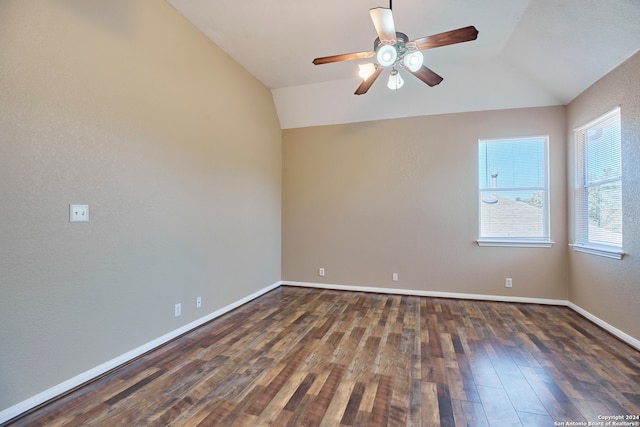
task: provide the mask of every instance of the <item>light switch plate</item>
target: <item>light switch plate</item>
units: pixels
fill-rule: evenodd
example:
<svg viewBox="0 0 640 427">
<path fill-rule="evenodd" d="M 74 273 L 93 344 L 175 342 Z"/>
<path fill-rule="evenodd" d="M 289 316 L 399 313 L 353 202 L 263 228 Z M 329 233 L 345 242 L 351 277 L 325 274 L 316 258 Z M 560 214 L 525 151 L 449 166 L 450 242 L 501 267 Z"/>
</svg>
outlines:
<svg viewBox="0 0 640 427">
<path fill-rule="evenodd" d="M 70 222 L 89 222 L 89 209 L 88 205 L 75 205 L 71 204 L 70 207 Z"/>
</svg>

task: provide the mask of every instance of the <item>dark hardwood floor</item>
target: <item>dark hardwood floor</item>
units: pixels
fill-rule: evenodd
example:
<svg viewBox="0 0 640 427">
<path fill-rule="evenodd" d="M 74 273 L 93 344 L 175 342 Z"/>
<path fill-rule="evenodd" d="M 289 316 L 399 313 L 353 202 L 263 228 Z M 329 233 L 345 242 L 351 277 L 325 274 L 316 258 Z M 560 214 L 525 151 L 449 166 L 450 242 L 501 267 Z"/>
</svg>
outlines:
<svg viewBox="0 0 640 427">
<path fill-rule="evenodd" d="M 15 421 L 12 426 L 40 425 L 55 426 L 374 426 L 550 426 L 603 421 L 602 416 L 630 416 L 629 425 L 640 425 L 632 416 L 640 414 L 640 353 L 566 307 L 474 301 L 281 287 L 193 331 L 98 380 Z"/>
</svg>

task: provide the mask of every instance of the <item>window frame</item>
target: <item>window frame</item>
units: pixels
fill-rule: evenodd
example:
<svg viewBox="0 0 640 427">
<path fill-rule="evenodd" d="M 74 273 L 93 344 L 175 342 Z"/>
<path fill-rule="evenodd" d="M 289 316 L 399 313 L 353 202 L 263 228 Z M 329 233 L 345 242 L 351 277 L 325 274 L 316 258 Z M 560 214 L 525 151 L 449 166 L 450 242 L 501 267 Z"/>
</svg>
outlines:
<svg viewBox="0 0 640 427">
<path fill-rule="evenodd" d="M 573 216 L 574 234 L 574 242 L 568 245 L 576 251 L 615 259 L 622 260 L 625 254 L 623 248 L 624 236 L 621 237 L 622 241 L 621 245 L 599 243 L 589 239 L 589 215 L 588 188 L 593 188 L 612 183 L 620 183 L 620 198 L 623 211 L 622 186 L 623 182 L 622 159 L 620 157 L 620 175 L 616 177 L 610 177 L 594 181 L 588 181 L 587 173 L 584 135 L 591 129 L 616 116 L 621 128 L 621 110 L 619 106 L 577 127 L 573 131 L 575 153 L 574 192 L 574 212 Z M 620 155 L 622 156 L 621 143 L 621 139 L 616 142 L 620 144 Z M 621 235 L 623 230 L 621 226 Z"/>
<path fill-rule="evenodd" d="M 550 211 L 550 192 L 549 161 L 549 135 L 533 135 L 521 137 L 481 138 L 478 139 L 477 147 L 478 151 L 481 143 L 501 143 L 536 140 L 542 140 L 543 150 L 542 172 L 544 181 L 542 187 L 498 187 L 490 189 L 495 192 L 508 191 L 538 190 L 543 192 L 543 237 L 484 237 L 481 235 L 482 227 L 482 213 L 483 195 L 487 190 L 481 186 L 481 181 L 477 182 L 478 196 L 478 238 L 475 242 L 480 246 L 509 247 L 525 247 L 529 248 L 542 247 L 550 247 L 555 243 L 551 240 Z M 480 168 L 479 150 L 476 165 Z M 479 169 L 477 175 L 479 178 Z"/>
</svg>

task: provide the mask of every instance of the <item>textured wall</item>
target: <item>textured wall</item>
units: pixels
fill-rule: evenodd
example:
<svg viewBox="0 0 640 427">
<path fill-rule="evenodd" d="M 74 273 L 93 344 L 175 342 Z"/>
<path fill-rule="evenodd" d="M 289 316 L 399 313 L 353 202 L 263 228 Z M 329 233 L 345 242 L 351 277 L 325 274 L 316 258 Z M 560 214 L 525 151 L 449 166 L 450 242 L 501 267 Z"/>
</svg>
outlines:
<svg viewBox="0 0 640 427">
<path fill-rule="evenodd" d="M 0 410 L 8 407 L 280 280 L 281 132 L 270 92 L 162 1 L 4 0 L 0 6 Z M 69 224 L 68 204 L 89 204 L 91 221 L 85 224 Z M 184 315 L 174 319 L 172 306 L 181 301 Z M 196 312 L 195 297 L 203 296 L 203 308 Z"/>
<path fill-rule="evenodd" d="M 640 255 L 640 72 L 640 53 L 637 53 L 626 62 L 603 78 L 570 103 L 567 110 L 568 120 L 568 139 L 570 186 L 574 181 L 573 175 L 575 168 L 575 150 L 572 130 L 577 127 L 611 110 L 617 106 L 621 106 L 623 188 L 623 249 L 627 254 L 622 261 L 571 251 L 570 256 L 570 280 L 569 295 L 572 302 L 635 338 L 640 340 Z M 573 217 L 574 205 L 571 199 L 570 208 L 571 242 L 573 238 Z M 572 185 L 568 191 L 573 191 Z"/>
<path fill-rule="evenodd" d="M 567 278 L 565 109 L 561 106 L 445 115 L 330 126 L 283 130 L 283 280 L 462 293 L 567 299 Z M 551 237 L 557 243 L 551 248 L 514 248 L 478 247 L 475 242 L 478 236 L 477 138 L 541 135 L 550 135 Z M 505 277 L 513 278 L 513 289 L 504 289 Z M 326 276 L 318 277 L 318 267 L 326 268 Z M 399 272 L 399 282 L 392 282 L 392 272 Z"/>
</svg>

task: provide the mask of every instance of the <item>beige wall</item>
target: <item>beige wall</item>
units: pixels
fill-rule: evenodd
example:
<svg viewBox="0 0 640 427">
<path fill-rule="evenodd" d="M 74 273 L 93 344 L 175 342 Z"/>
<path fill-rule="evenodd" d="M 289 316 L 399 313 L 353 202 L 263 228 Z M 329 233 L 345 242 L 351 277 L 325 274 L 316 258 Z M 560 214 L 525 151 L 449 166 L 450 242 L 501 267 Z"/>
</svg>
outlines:
<svg viewBox="0 0 640 427">
<path fill-rule="evenodd" d="M 467 113 L 287 130 L 283 131 L 283 280 L 400 289 L 557 299 L 567 299 L 566 166 L 566 126 L 565 107 L 552 107 Z M 551 237 L 557 243 L 551 248 L 513 248 L 479 247 L 475 243 L 478 231 L 477 150 L 478 138 L 540 135 L 550 135 Z M 513 277 L 513 289 L 505 289 L 505 277 Z M 318 267 L 326 268 L 326 277 L 318 277 Z M 392 272 L 399 272 L 399 282 L 392 282 Z"/>
<path fill-rule="evenodd" d="M 281 132 L 270 91 L 228 57 L 163 1 L 3 0 L 0 9 L 0 411 L 280 280 Z M 87 224 L 69 224 L 68 204 L 89 204 L 91 221 Z M 173 305 L 182 302 L 183 316 L 173 318 Z M 203 296 L 203 308 L 196 311 L 195 297 Z"/>
<path fill-rule="evenodd" d="M 575 166 L 573 129 L 611 110 L 617 106 L 621 106 L 622 147 L 623 165 L 623 248 L 627 255 L 621 261 L 570 251 L 569 263 L 570 273 L 569 297 L 572 302 L 615 327 L 640 340 L 640 135 L 640 61 L 640 53 L 636 53 L 632 58 L 599 81 L 569 104 L 567 109 L 568 125 L 569 176 L 573 177 Z M 570 203 L 570 218 L 573 217 L 573 201 Z M 573 191 L 573 178 L 571 178 L 569 191 Z M 571 238 L 573 238 L 573 220 L 571 220 Z"/>
</svg>

